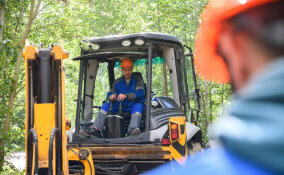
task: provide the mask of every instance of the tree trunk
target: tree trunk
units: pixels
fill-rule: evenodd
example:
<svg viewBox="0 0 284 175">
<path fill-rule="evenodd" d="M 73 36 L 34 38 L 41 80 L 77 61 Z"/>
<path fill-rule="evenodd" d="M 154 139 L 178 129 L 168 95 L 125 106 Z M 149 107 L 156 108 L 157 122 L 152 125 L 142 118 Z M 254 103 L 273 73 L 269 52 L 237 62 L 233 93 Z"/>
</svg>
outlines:
<svg viewBox="0 0 284 175">
<path fill-rule="evenodd" d="M 28 37 L 29 33 L 30 33 L 33 21 L 38 13 L 41 2 L 41 0 L 38 0 L 36 7 L 35 4 L 35 0 L 31 0 L 31 7 L 30 9 L 28 21 L 25 27 L 24 33 L 21 36 L 19 45 L 17 53 L 17 58 L 12 78 L 12 83 L 9 94 L 8 103 L 8 111 L 6 112 L 3 130 L 1 132 L 2 138 L 0 141 L 0 172 L 1 172 L 4 161 L 5 154 L 5 143 L 9 133 L 11 123 L 10 123 L 13 112 L 13 108 L 15 100 L 17 93 L 17 89 L 20 71 L 21 71 L 22 64 L 22 53 L 25 42 L 25 41 Z"/>
<path fill-rule="evenodd" d="M 2 49 L 3 37 L 3 30 L 5 19 L 5 8 L 4 4 L 1 4 L 0 7 L 0 28 L 1 26 L 0 31 L 0 49 Z M 3 147 L 1 143 L 0 147 L 0 172 L 2 172 L 3 168 L 2 168 L 3 166 L 5 154 L 4 145 Z M 3 105 L 5 105 L 4 103 Z M 3 99 L 4 101 L 4 98 Z M 1 127 L 2 129 L 2 126 Z M 1 139 L 0 141 L 1 142 Z"/>
<path fill-rule="evenodd" d="M 0 31 L 0 41 L 2 44 L 3 40 L 3 28 L 5 20 L 5 8 L 4 4 L 2 5 L 0 5 L 0 28 L 1 26 Z"/>
<path fill-rule="evenodd" d="M 32 25 L 32 23 L 35 17 L 34 15 L 36 11 L 33 10 L 35 10 L 34 7 L 35 0 L 32 0 L 31 5 L 31 7 L 28 22 L 26 26 L 23 34 L 20 39 L 20 42 L 19 47 L 17 53 L 17 60 L 16 60 L 14 72 L 12 78 L 12 84 L 10 90 L 8 103 L 8 107 L 9 111 L 6 115 L 6 119 L 4 125 L 4 133 L 6 133 L 10 128 L 10 124 L 11 114 L 13 110 L 13 107 L 14 103 L 17 93 L 17 88 L 19 76 L 21 69 L 22 57 L 22 53 L 25 42 L 30 32 Z"/>
</svg>

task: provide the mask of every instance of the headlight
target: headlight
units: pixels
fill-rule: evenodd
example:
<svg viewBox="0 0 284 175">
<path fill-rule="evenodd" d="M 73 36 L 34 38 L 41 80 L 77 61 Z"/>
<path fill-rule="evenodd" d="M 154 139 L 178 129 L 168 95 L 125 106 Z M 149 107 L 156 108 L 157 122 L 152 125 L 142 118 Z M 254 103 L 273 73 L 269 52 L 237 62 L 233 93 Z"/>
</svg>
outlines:
<svg viewBox="0 0 284 175">
<path fill-rule="evenodd" d="M 90 51 L 94 50 L 92 51 L 94 51 L 99 49 L 100 47 L 100 45 L 99 44 L 95 44 L 86 42 L 82 42 L 81 41 L 80 46 L 83 50 Z"/>
<path fill-rule="evenodd" d="M 80 43 L 80 47 L 84 50 L 89 50 L 89 44 L 90 43 L 82 42 Z"/>
<path fill-rule="evenodd" d="M 121 45 L 122 43 L 122 46 L 126 47 L 131 45 L 131 41 L 129 40 L 126 40 L 122 41 Z"/>
<path fill-rule="evenodd" d="M 100 45 L 98 44 L 91 44 L 90 46 L 92 50 L 98 50 L 100 47 Z"/>
<path fill-rule="evenodd" d="M 144 44 L 144 40 L 140 38 L 139 38 L 135 40 L 135 44 L 139 46 L 143 45 Z"/>
</svg>

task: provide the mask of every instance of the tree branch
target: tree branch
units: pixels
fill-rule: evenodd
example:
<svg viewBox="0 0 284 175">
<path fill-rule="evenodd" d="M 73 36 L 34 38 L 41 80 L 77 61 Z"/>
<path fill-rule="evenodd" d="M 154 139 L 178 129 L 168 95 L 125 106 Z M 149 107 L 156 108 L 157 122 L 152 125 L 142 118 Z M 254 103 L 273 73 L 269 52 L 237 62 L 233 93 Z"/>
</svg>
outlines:
<svg viewBox="0 0 284 175">
<path fill-rule="evenodd" d="M 23 85 L 17 88 L 16 94 L 17 94 L 21 91 L 22 91 L 25 86 L 25 83 L 23 83 Z M 24 74 L 23 74 L 20 79 L 20 81 L 21 83 L 24 78 Z"/>
<path fill-rule="evenodd" d="M 2 5 L 1 3 L 0 8 L 0 23 L 1 27 L 0 32 L 0 40 L 1 44 L 3 40 L 3 30 L 4 26 L 3 28 L 5 21 L 5 8 L 4 4 Z"/>
<path fill-rule="evenodd" d="M 8 107 L 9 111 L 6 114 L 6 119 L 4 123 L 4 130 L 2 134 L 5 135 L 7 135 L 7 130 L 8 132 L 10 128 L 11 112 L 12 110 L 13 112 L 13 107 L 14 103 L 17 93 L 17 89 L 18 81 L 22 59 L 22 51 L 26 40 L 30 32 L 33 20 L 34 14 L 34 10 L 35 0 L 31 0 L 31 5 L 30 12 L 27 24 L 26 25 L 25 30 L 21 37 L 19 47 L 17 52 L 18 52 L 17 56 L 17 60 L 16 60 L 14 72 L 12 78 L 12 82 L 11 89 L 9 94 Z"/>
<path fill-rule="evenodd" d="M 68 26 L 86 26 L 88 25 L 80 24 L 63 24 L 59 22 L 53 22 L 55 23 L 50 23 L 46 25 L 37 27 L 38 28 L 35 28 L 33 29 L 37 31 L 43 28 L 46 28 L 53 25 L 57 25 Z"/>
<path fill-rule="evenodd" d="M 16 25 L 15 28 L 15 33 L 17 33 L 18 27 L 23 15 L 23 11 L 25 11 L 23 9 L 25 8 L 21 8 Z M 20 8 L 22 5 L 22 0 L 20 0 L 20 6 L 19 4 Z M 15 39 L 15 35 L 14 33 L 14 37 Z"/>
<path fill-rule="evenodd" d="M 32 21 L 37 17 L 40 7 L 42 1 L 40 0 L 38 0 L 38 2 L 36 6 L 36 7 L 33 12 Z"/>
<path fill-rule="evenodd" d="M 45 5 L 40 9 L 38 11 L 36 15 L 36 16 L 44 9 L 51 4 L 52 1 L 51 1 Z"/>
<path fill-rule="evenodd" d="M 18 19 L 16 25 L 14 35 L 13 33 L 14 38 L 16 38 L 16 34 L 21 33 L 21 27 L 18 26 L 21 26 L 20 25 L 20 24 L 23 18 L 23 14 L 25 10 L 26 12 L 26 7 L 22 8 L 21 8 L 20 13 L 18 17 Z M 22 0 L 20 1 L 22 4 Z M 18 31 L 18 27 L 20 28 L 19 29 Z M 21 6 L 21 4 L 19 5 Z"/>
</svg>

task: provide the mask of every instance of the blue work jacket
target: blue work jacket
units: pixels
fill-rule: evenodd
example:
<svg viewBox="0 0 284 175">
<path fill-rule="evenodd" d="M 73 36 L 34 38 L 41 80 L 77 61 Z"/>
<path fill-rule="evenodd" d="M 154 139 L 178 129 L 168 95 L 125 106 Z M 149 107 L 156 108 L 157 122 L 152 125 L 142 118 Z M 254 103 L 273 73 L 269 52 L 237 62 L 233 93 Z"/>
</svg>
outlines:
<svg viewBox="0 0 284 175">
<path fill-rule="evenodd" d="M 174 172 L 170 172 L 171 167 L 169 164 L 162 167 L 149 173 L 160 175 L 173 174 L 184 174 L 205 175 L 209 174 L 224 175 L 257 175 L 284 174 L 284 87 L 284 56 L 275 59 L 264 67 L 250 79 L 245 87 L 234 96 L 228 113 L 217 122 L 215 122 L 215 126 L 211 133 L 219 140 L 222 146 L 221 149 L 204 151 L 204 154 L 198 154 L 189 160 L 186 166 L 182 168 L 176 168 Z"/>
<path fill-rule="evenodd" d="M 152 171 L 145 173 L 144 175 L 185 175 L 190 174 L 197 175 L 273 175 L 277 175 L 277 173 L 264 169 L 260 166 L 246 160 L 222 148 L 216 149 L 210 149 L 195 155 L 191 158 L 188 159 L 186 165 L 183 167 L 175 162 L 172 164 L 168 163 Z"/>
<path fill-rule="evenodd" d="M 124 76 L 123 76 L 114 81 L 114 82 L 110 90 L 107 94 L 107 98 L 108 100 L 109 96 L 115 93 L 117 96 L 118 98 L 119 94 L 124 94 L 130 96 L 135 96 L 135 98 L 133 101 L 128 98 L 122 101 L 122 107 L 125 109 L 129 108 L 135 104 L 136 103 L 140 103 L 144 104 L 145 99 L 145 95 L 144 84 L 142 77 L 141 79 L 135 79 L 134 76 L 132 76 L 128 85 L 127 84 L 125 80 Z M 120 103 L 118 100 L 116 103 Z"/>
</svg>

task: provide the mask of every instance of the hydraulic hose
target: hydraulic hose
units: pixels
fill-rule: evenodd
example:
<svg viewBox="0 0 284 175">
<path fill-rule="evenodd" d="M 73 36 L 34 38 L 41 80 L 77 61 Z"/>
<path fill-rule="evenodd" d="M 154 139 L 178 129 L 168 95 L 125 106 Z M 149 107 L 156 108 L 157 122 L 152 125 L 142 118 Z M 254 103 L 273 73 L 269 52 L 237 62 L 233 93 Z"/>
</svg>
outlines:
<svg viewBox="0 0 284 175">
<path fill-rule="evenodd" d="M 52 164 L 53 158 L 53 143 L 55 136 L 56 138 L 56 144 L 55 142 L 56 148 L 56 175 L 58 175 L 60 174 L 61 166 L 61 160 L 60 162 L 61 154 L 61 148 L 58 146 L 60 141 L 60 137 L 59 129 L 57 128 L 53 128 L 51 132 L 49 145 L 48 160 L 48 175 L 53 175 L 53 168 Z"/>
<path fill-rule="evenodd" d="M 34 129 L 30 129 L 28 133 L 28 138 L 27 147 L 28 145 L 27 151 L 27 155 L 28 159 L 27 164 L 27 175 L 31 175 L 33 173 L 31 173 L 33 165 L 33 142 L 35 146 L 35 151 L 34 156 L 35 154 L 34 165 L 34 175 L 38 175 L 38 141 L 36 131 Z"/>
</svg>

